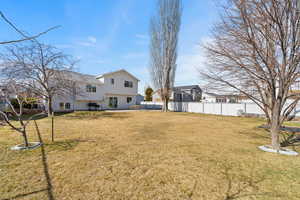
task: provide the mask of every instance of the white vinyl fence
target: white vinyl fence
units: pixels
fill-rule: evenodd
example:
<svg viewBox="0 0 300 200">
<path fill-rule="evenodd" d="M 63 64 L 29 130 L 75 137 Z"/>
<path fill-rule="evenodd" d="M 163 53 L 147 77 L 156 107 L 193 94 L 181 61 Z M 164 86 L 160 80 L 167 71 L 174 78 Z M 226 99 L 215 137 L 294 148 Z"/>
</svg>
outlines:
<svg viewBox="0 0 300 200">
<path fill-rule="evenodd" d="M 221 115 L 234 116 L 238 116 L 242 114 L 259 115 L 264 115 L 264 112 L 254 103 L 213 103 L 191 102 L 170 102 L 169 104 L 169 108 L 171 111 L 180 112 L 188 112 L 197 113 L 212 114 Z M 145 109 L 161 109 L 163 103 L 159 102 L 141 102 L 142 108 Z M 293 115 L 300 116 L 300 105 L 298 104 L 297 106 L 291 114 Z"/>
<path fill-rule="evenodd" d="M 141 102 L 141 105 L 143 109 L 152 109 L 157 110 L 162 108 L 162 103 L 160 102 L 152 102 L 145 101 Z"/>
<path fill-rule="evenodd" d="M 234 116 L 238 116 L 242 114 L 243 113 L 259 115 L 263 115 L 264 114 L 260 108 L 255 104 L 249 103 L 210 103 L 190 102 L 171 102 L 169 105 L 169 109 L 173 111 L 180 112 L 190 112 L 197 113 L 212 114 L 221 115 Z"/>
</svg>

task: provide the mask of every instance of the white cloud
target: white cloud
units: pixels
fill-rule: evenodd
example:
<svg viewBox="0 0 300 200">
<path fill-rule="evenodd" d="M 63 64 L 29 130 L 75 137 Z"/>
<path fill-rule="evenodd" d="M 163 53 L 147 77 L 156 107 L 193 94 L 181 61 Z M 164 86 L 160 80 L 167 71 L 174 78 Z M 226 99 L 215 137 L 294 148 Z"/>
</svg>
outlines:
<svg viewBox="0 0 300 200">
<path fill-rule="evenodd" d="M 197 84 L 201 83 L 201 81 L 199 71 L 200 71 L 205 68 L 205 64 L 206 60 L 204 53 L 200 46 L 201 45 L 196 45 L 191 51 L 190 53 L 183 54 L 178 56 L 178 60 L 177 64 L 178 64 L 175 81 L 176 85 L 182 85 Z"/>
<path fill-rule="evenodd" d="M 77 45 L 89 47 L 96 46 L 97 40 L 97 38 L 93 36 L 88 36 L 84 41 L 80 41 L 76 42 Z"/>
<path fill-rule="evenodd" d="M 137 34 L 134 36 L 138 39 L 136 39 L 136 44 L 141 45 L 145 45 L 149 43 L 149 39 L 148 35 L 144 34 Z"/>
<path fill-rule="evenodd" d="M 131 52 L 129 53 L 128 53 L 122 56 L 122 58 L 127 59 L 135 59 L 143 57 L 147 56 L 146 55 L 146 54 L 142 52 Z"/>
<path fill-rule="evenodd" d="M 148 39 L 148 35 L 144 34 L 136 34 L 135 36 L 140 39 Z"/>
<path fill-rule="evenodd" d="M 96 37 L 92 36 L 88 36 L 88 38 L 87 38 L 89 42 L 94 43 L 98 42 L 97 41 Z"/>
<path fill-rule="evenodd" d="M 78 42 L 75 44 L 81 45 L 79 46 L 84 46 L 88 47 L 95 46 L 95 44 L 94 43 L 86 42 Z"/>
<path fill-rule="evenodd" d="M 57 44 L 56 46 L 57 48 L 66 49 L 74 47 L 74 45 L 68 44 Z"/>
<path fill-rule="evenodd" d="M 82 58 L 82 56 L 75 56 L 76 61 L 77 60 L 81 60 Z"/>
<path fill-rule="evenodd" d="M 102 64 L 106 62 L 103 60 L 95 60 L 94 62 L 97 64 Z"/>
</svg>

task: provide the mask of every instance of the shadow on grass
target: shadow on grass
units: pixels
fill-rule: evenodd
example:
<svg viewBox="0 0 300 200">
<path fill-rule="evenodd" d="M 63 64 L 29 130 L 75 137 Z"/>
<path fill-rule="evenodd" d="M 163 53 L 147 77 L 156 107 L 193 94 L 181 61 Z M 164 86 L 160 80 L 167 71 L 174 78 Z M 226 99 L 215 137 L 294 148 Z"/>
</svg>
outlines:
<svg viewBox="0 0 300 200">
<path fill-rule="evenodd" d="M 42 114 L 34 117 L 33 118 L 31 121 L 36 120 L 40 120 L 48 117 L 49 116 L 45 113 L 40 113 Z M 31 118 L 31 117 L 35 115 L 24 114 L 23 116 L 22 114 L 22 120 L 27 120 Z M 14 116 L 10 117 L 10 119 L 14 121 L 18 121 L 18 119 Z"/>
<path fill-rule="evenodd" d="M 34 121 L 37 133 L 40 143 L 42 143 L 41 147 L 41 151 L 42 161 L 44 173 L 46 179 L 47 187 L 47 192 L 48 200 L 54 200 L 53 190 L 52 181 L 50 176 L 49 169 L 47 161 L 47 156 L 44 147 L 43 142 L 39 128 L 36 122 L 37 121 Z"/>
<path fill-rule="evenodd" d="M 47 194 L 48 200 L 55 200 L 53 193 L 53 189 L 52 182 L 47 161 L 47 157 L 45 149 L 43 143 L 43 140 L 40 133 L 39 128 L 36 121 L 34 119 L 34 122 L 38 138 L 39 142 L 43 144 L 40 146 L 41 154 L 41 156 L 42 160 L 41 160 L 43 168 L 43 172 L 46 180 L 46 188 L 30 192 L 16 195 L 16 196 L 3 199 L 0 200 L 9 200 L 18 199 L 22 199 L 28 196 L 40 193 L 41 192 L 47 192 Z M 28 152 L 30 152 L 29 150 Z M 24 153 L 26 153 L 25 151 Z"/>
<path fill-rule="evenodd" d="M 125 119 L 130 117 L 131 116 L 129 113 L 123 112 L 114 112 L 96 111 L 78 111 L 80 112 L 75 112 L 67 114 L 59 115 L 65 118 L 74 119 L 95 119 L 108 118 L 121 119 Z"/>
<path fill-rule="evenodd" d="M 270 137 L 270 135 L 268 131 L 269 130 L 263 129 L 257 127 L 252 129 L 241 131 L 237 132 L 242 135 L 246 135 L 254 139 L 269 139 Z"/>
<path fill-rule="evenodd" d="M 212 195 L 218 196 L 218 199 L 229 200 L 242 199 L 246 198 L 247 199 L 255 199 L 259 196 L 267 197 L 264 199 L 271 199 L 275 195 L 279 196 L 273 192 L 262 191 L 260 185 L 266 180 L 266 176 L 260 170 L 255 168 L 255 162 L 249 164 L 248 162 L 247 166 L 241 166 L 240 164 L 229 161 L 225 161 L 215 160 L 216 167 L 213 173 L 218 176 L 217 180 L 218 180 L 212 188 Z M 196 181 L 193 189 L 188 196 L 191 200 L 193 196 L 196 193 L 197 181 Z"/>
<path fill-rule="evenodd" d="M 37 190 L 29 193 L 21 194 L 17 195 L 13 197 L 2 199 L 0 200 L 9 200 L 20 199 L 31 195 L 46 191 L 48 190 L 46 187 L 45 189 Z"/>
<path fill-rule="evenodd" d="M 249 174 L 240 174 L 241 170 L 244 170 L 240 167 L 234 167 L 232 164 L 228 163 L 223 163 L 221 171 L 221 173 L 225 182 L 224 200 L 231 200 L 243 198 L 247 197 L 252 198 L 250 197 L 265 196 L 271 193 L 264 192 L 260 192 L 260 189 L 259 184 L 263 182 L 266 178 L 263 176 L 256 173 L 252 168 Z"/>
<path fill-rule="evenodd" d="M 71 139 L 70 140 L 60 141 L 56 141 L 52 143 L 44 144 L 44 145 L 47 149 L 49 151 L 56 150 L 61 151 L 65 151 L 70 150 L 74 148 L 78 145 L 81 140 Z"/>
<path fill-rule="evenodd" d="M 159 122 L 161 123 L 153 124 L 150 123 L 146 124 L 142 124 L 144 125 L 136 128 L 137 133 L 131 136 L 132 141 L 144 142 L 153 141 L 162 141 L 167 139 L 166 133 L 171 126 L 171 124 L 167 122 Z M 152 127 L 160 127 L 159 129 L 155 129 Z"/>
</svg>

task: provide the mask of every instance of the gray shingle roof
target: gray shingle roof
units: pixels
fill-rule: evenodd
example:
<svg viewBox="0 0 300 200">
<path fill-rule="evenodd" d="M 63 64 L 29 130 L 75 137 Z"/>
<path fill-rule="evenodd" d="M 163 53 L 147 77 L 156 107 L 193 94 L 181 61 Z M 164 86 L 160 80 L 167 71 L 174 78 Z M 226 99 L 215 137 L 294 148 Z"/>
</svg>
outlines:
<svg viewBox="0 0 300 200">
<path fill-rule="evenodd" d="M 201 90 L 201 88 L 197 85 L 188 85 L 184 86 L 178 86 L 174 87 L 174 89 L 183 90 L 193 89 L 197 89 Z"/>
</svg>

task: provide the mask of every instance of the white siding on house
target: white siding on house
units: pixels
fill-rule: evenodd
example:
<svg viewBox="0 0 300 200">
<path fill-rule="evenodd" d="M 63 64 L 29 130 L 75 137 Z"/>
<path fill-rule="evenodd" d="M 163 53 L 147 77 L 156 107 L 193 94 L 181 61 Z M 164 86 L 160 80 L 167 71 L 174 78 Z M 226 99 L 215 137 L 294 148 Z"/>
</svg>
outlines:
<svg viewBox="0 0 300 200">
<path fill-rule="evenodd" d="M 104 88 L 104 94 L 110 94 L 133 95 L 137 95 L 138 89 L 138 81 L 128 74 L 123 72 L 124 73 L 120 72 L 122 73 L 117 73 L 108 75 L 104 77 L 104 85 L 103 90 Z M 125 81 L 130 81 L 133 83 L 133 87 L 132 88 L 123 86 L 125 85 Z M 114 79 L 114 84 L 111 84 L 111 79 Z"/>
<path fill-rule="evenodd" d="M 89 110 L 88 103 L 96 103 L 101 107 L 98 109 L 128 109 L 132 105 L 136 105 L 136 97 L 138 93 L 138 80 L 123 69 L 118 71 L 114 72 L 103 75 L 99 77 L 93 76 L 89 76 L 83 75 L 84 79 L 80 79 L 80 75 L 76 74 L 75 78 L 77 90 L 80 94 L 74 95 L 55 96 L 53 103 L 53 107 L 54 111 L 83 110 Z M 117 97 L 118 104 L 116 108 L 109 107 L 109 101 L 110 97 Z M 96 92 L 87 92 L 86 88 L 88 84 L 96 88 Z M 71 103 L 70 109 L 62 109 L 59 104 L 65 104 L 67 103 Z M 125 81 L 129 81 L 132 82 L 132 87 L 125 87 Z M 133 98 L 131 102 L 127 104 L 127 97 Z M 111 79 L 114 79 L 114 84 L 112 84 Z"/>
</svg>

